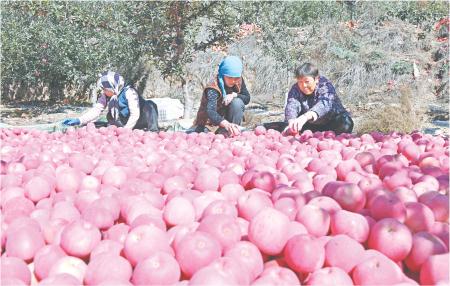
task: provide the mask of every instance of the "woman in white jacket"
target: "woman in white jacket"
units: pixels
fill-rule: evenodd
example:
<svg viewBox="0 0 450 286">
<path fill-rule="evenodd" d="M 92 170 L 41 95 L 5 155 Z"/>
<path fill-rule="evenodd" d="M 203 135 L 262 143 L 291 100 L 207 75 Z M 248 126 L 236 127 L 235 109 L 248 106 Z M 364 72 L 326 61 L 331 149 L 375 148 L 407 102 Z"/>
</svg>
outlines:
<svg viewBox="0 0 450 286">
<path fill-rule="evenodd" d="M 107 118 L 108 124 L 131 129 L 140 129 L 152 131 L 158 131 L 158 112 L 156 104 L 150 100 L 145 100 L 142 96 L 138 95 L 137 91 L 129 85 L 125 86 L 124 78 L 117 73 L 108 71 L 101 74 L 98 83 L 99 87 L 103 90 L 96 103 L 86 112 L 78 118 L 71 118 L 64 120 L 63 124 L 71 126 L 82 125 L 96 120 L 100 115 L 103 110 L 108 109 Z"/>
</svg>

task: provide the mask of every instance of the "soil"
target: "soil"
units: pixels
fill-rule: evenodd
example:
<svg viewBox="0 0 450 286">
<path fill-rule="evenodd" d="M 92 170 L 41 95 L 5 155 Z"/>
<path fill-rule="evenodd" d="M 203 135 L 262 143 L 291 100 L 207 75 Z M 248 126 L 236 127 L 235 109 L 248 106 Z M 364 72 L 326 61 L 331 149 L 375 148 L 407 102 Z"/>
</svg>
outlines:
<svg viewBox="0 0 450 286">
<path fill-rule="evenodd" d="M 5 104 L 0 105 L 1 116 L 0 123 L 15 127 L 43 124 L 55 123 L 71 117 L 76 117 L 89 107 L 89 104 L 81 105 L 52 105 L 40 102 L 27 102 L 29 103 Z M 428 119 L 423 126 L 421 131 L 428 134 L 436 135 L 449 136 L 449 111 L 442 105 L 429 104 Z M 268 110 L 264 107 L 252 106 L 245 112 L 245 118 L 244 127 L 251 128 L 263 122 L 283 121 L 283 110 L 280 108 L 275 108 Z M 362 120 L 364 112 L 357 112 L 352 113 L 355 124 L 355 129 L 357 130 L 358 123 Z M 166 129 L 176 122 L 161 122 L 161 126 Z M 191 121 L 188 120 L 181 120 L 183 127 Z"/>
</svg>

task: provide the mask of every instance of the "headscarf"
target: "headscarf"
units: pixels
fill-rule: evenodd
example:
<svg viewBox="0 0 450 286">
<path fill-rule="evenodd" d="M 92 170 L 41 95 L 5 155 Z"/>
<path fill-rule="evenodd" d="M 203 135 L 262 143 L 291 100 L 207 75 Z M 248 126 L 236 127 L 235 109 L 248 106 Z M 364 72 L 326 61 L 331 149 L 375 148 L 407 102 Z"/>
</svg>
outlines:
<svg viewBox="0 0 450 286">
<path fill-rule="evenodd" d="M 100 77 L 97 84 L 101 88 L 103 88 L 108 89 L 113 91 L 115 95 L 119 95 L 121 91 L 125 84 L 124 79 L 122 76 L 115 72 L 107 71 L 99 75 Z"/>
<path fill-rule="evenodd" d="M 225 96 L 226 94 L 223 76 L 236 77 L 240 77 L 242 76 L 243 66 L 242 62 L 239 57 L 235 56 L 226 56 L 222 61 L 219 66 L 218 76 L 219 88 L 220 88 L 222 92 L 222 96 Z"/>
</svg>

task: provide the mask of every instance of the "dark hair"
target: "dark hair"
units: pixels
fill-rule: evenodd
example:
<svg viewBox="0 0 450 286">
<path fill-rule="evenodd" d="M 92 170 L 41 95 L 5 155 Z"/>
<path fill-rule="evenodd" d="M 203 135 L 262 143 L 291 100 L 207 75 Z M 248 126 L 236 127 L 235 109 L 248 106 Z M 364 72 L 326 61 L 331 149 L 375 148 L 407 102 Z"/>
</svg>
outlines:
<svg viewBox="0 0 450 286">
<path fill-rule="evenodd" d="M 318 68 L 313 64 L 309 63 L 305 63 L 295 69 L 295 74 L 296 78 L 310 76 L 316 78 L 319 74 Z"/>
</svg>

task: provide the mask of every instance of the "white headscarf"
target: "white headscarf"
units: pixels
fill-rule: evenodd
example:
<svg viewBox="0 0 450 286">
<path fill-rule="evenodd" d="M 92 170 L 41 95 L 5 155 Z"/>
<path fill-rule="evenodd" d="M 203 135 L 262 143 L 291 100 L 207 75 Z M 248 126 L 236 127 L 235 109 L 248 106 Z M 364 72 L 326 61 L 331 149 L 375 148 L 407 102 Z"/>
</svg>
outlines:
<svg viewBox="0 0 450 286">
<path fill-rule="evenodd" d="M 101 88 L 109 89 L 113 91 L 115 95 L 119 95 L 120 91 L 123 89 L 125 82 L 124 83 L 124 78 L 119 74 L 115 72 L 108 71 L 99 75 L 100 77 L 97 83 L 97 85 Z"/>
</svg>

